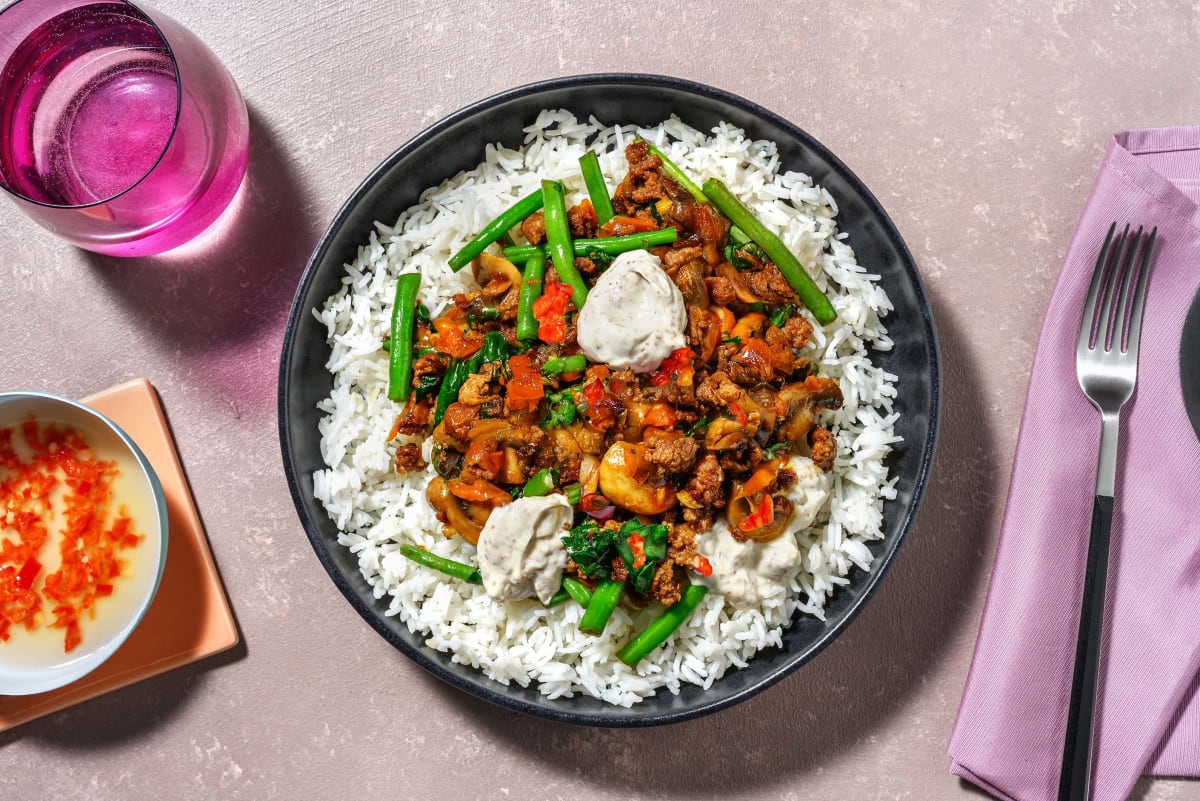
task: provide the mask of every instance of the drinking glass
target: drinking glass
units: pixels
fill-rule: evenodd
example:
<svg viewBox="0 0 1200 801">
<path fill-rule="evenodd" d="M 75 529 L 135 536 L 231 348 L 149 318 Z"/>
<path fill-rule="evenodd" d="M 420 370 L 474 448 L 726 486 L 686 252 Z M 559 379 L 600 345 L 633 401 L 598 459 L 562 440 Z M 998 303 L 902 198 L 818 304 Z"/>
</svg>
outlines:
<svg viewBox="0 0 1200 801">
<path fill-rule="evenodd" d="M 246 171 L 249 137 L 247 108 L 231 76 L 203 43 L 168 16 L 121 0 L 18 0 L 0 12 L 0 180 L 25 214 L 55 234 L 77 246 L 107 255 L 140 256 L 162 252 L 187 242 L 212 224 L 235 196 Z"/>
</svg>

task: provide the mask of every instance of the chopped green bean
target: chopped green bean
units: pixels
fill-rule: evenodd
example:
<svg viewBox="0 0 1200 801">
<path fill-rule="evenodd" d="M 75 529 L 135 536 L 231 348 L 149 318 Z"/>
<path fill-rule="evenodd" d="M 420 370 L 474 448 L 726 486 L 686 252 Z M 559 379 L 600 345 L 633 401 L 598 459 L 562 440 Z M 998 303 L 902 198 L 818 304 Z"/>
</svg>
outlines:
<svg viewBox="0 0 1200 801">
<path fill-rule="evenodd" d="M 544 201 L 542 192 L 536 191 L 521 200 L 494 219 L 464 247 L 450 258 L 449 265 L 456 272 L 468 264 L 486 248 L 531 214 L 541 208 Z"/>
<path fill-rule="evenodd" d="M 690 584 L 684 591 L 681 598 L 669 607 L 643 630 L 618 651 L 617 658 L 630 667 L 634 667 L 646 656 L 662 644 L 691 614 L 709 589 L 701 584 Z"/>
<path fill-rule="evenodd" d="M 548 609 L 559 605 L 563 603 L 567 600 L 572 597 L 570 593 L 564 585 L 544 604 Z"/>
<path fill-rule="evenodd" d="M 576 239 L 572 241 L 572 253 L 578 257 L 585 257 L 598 252 L 610 255 L 616 255 L 625 252 L 670 244 L 677 240 L 678 232 L 673 226 L 661 229 L 619 236 L 590 239 Z M 546 253 L 541 246 L 527 245 L 504 249 L 504 257 L 515 264 L 525 262 L 536 255 Z"/>
<path fill-rule="evenodd" d="M 590 149 L 580 160 L 581 172 L 593 207 L 595 211 L 599 225 L 603 225 L 614 216 L 614 211 L 606 183 L 599 165 L 597 154 Z"/>
<path fill-rule="evenodd" d="M 401 546 L 400 551 L 402 555 L 413 561 L 469 583 L 482 584 L 482 579 L 479 570 L 473 566 L 437 555 L 424 548 L 410 545 Z"/>
<path fill-rule="evenodd" d="M 413 341 L 417 298 L 421 276 L 417 273 L 409 273 L 400 276 L 397 281 L 391 324 L 389 371 L 388 397 L 394 401 L 406 401 L 409 394 L 412 372 L 412 345 Z"/>
<path fill-rule="evenodd" d="M 579 629 L 585 633 L 596 635 L 601 634 L 624 593 L 625 582 L 606 579 L 600 582 L 593 591 L 591 600 L 579 624 Z"/>
<path fill-rule="evenodd" d="M 577 372 L 587 368 L 587 357 L 583 354 L 577 354 L 569 356 L 562 356 L 552 357 L 547 360 L 541 369 L 542 374 L 547 376 L 571 372 Z"/>
<path fill-rule="evenodd" d="M 549 494 L 557 483 L 560 473 L 554 468 L 544 468 L 535 473 L 526 483 L 521 493 L 521 497 L 540 497 Z"/>
<path fill-rule="evenodd" d="M 543 179 L 542 186 L 544 205 L 545 228 L 547 239 L 547 249 L 559 278 L 573 290 L 572 299 L 576 308 L 581 310 L 586 302 L 587 289 L 582 277 L 574 266 L 574 259 L 569 228 L 565 206 L 564 191 L 561 183 Z"/>
<path fill-rule="evenodd" d="M 564 487 L 564 493 L 568 502 L 572 506 L 578 506 L 582 498 L 582 485 L 578 482 L 574 482 Z"/>
<path fill-rule="evenodd" d="M 533 313 L 533 303 L 542 295 L 545 263 L 545 254 L 535 247 L 535 252 L 526 262 L 518 298 L 517 317 L 515 334 L 518 340 L 533 340 L 537 336 L 539 324 Z"/>
<path fill-rule="evenodd" d="M 562 583 L 563 589 L 567 591 L 574 600 L 582 607 L 586 609 L 589 605 L 592 597 L 592 591 L 586 586 L 577 580 L 569 576 L 565 576 Z"/>
<path fill-rule="evenodd" d="M 822 292 L 801 264 L 776 235 L 755 218 L 748 208 L 717 179 L 709 178 L 704 185 L 704 191 L 719 211 L 748 233 L 753 241 L 763 248 L 782 273 L 788 282 L 822 325 L 827 325 L 836 319 L 836 311 L 828 299 Z"/>
</svg>

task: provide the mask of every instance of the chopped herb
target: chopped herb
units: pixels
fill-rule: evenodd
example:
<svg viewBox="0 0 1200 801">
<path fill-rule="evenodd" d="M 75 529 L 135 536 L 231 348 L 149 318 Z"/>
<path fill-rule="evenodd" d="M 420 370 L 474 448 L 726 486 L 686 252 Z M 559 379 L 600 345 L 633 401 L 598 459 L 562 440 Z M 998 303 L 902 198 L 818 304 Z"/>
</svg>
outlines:
<svg viewBox="0 0 1200 801">
<path fill-rule="evenodd" d="M 769 320 L 774 327 L 782 328 L 795 311 L 793 305 L 785 305 L 774 312 L 769 316 Z"/>
<path fill-rule="evenodd" d="M 693 437 L 702 435 L 707 429 L 710 424 L 709 420 L 705 418 L 702 418 L 697 421 L 689 428 L 685 432 L 688 437 Z"/>
<path fill-rule="evenodd" d="M 415 393 L 418 400 L 428 397 L 437 392 L 441 382 L 440 378 L 434 374 L 423 374 L 418 377 L 415 389 Z"/>
<path fill-rule="evenodd" d="M 731 344 L 735 346 L 740 346 L 741 342 L 741 338 L 738 336 L 734 336 L 730 335 L 722 339 L 721 344 L 723 345 L 727 344 Z"/>
<path fill-rule="evenodd" d="M 562 538 L 569 556 L 584 576 L 591 579 L 608 578 L 611 571 L 611 551 L 613 547 L 613 539 L 617 533 L 599 526 L 594 519 L 588 518 L 579 525 L 573 528 Z"/>
<path fill-rule="evenodd" d="M 552 393 L 546 396 L 548 407 L 547 411 L 541 422 L 542 428 L 557 428 L 569 425 L 575 420 L 577 413 L 576 397 L 574 393 L 575 387 L 568 387 L 556 393 Z"/>
<path fill-rule="evenodd" d="M 563 538 L 568 554 L 584 576 L 593 579 L 607 579 L 611 577 L 613 556 L 620 556 L 629 575 L 628 586 L 639 594 L 647 594 L 658 566 L 667 553 L 668 526 L 661 524 L 645 524 L 635 518 L 626 521 L 618 531 L 604 528 L 590 518 L 574 528 Z"/>
<path fill-rule="evenodd" d="M 663 222 L 663 218 L 657 208 L 657 202 L 651 202 L 647 207 L 653 217 L 659 226 L 662 226 Z"/>
<path fill-rule="evenodd" d="M 781 451 L 789 447 L 790 443 L 786 441 L 783 442 L 775 443 L 767 447 L 765 451 L 768 459 L 774 459 L 779 453 Z"/>
<path fill-rule="evenodd" d="M 429 322 L 431 319 L 430 311 L 424 304 L 418 303 L 416 307 L 416 314 L 418 318 L 424 321 Z"/>
<path fill-rule="evenodd" d="M 604 251 L 597 247 L 593 246 L 585 249 L 581 256 L 592 261 L 597 268 L 605 268 L 615 259 L 615 255 Z"/>
<path fill-rule="evenodd" d="M 768 257 L 763 249 L 755 243 L 749 242 L 738 247 L 731 243 L 726 246 L 723 252 L 727 261 L 739 271 L 753 267 L 754 264 L 747 256 L 762 262 L 768 261 Z"/>
</svg>

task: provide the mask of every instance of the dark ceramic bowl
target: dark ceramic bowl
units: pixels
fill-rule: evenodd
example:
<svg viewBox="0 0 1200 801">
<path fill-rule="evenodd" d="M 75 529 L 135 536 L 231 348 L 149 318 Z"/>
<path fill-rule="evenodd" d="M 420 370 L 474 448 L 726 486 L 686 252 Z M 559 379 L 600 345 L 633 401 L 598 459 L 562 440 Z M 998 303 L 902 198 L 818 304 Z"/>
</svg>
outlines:
<svg viewBox="0 0 1200 801">
<path fill-rule="evenodd" d="M 862 182 L 825 147 L 792 123 L 735 95 L 678 79 L 637 75 L 589 75 L 550 81 L 514 89 L 465 108 L 427 129 L 386 159 L 349 198 L 320 242 L 300 282 L 286 331 L 279 378 L 279 423 L 283 462 L 297 511 L 318 558 L 351 604 L 376 631 L 432 674 L 483 699 L 527 713 L 558 720 L 601 726 L 645 726 L 680 721 L 728 707 L 781 680 L 828 645 L 865 605 L 903 542 L 923 493 L 935 447 L 940 379 L 934 324 L 913 260 L 890 219 Z M 751 138 L 776 141 L 783 168 L 805 172 L 832 194 L 839 206 L 839 223 L 862 264 L 877 274 L 896 308 L 886 321 L 896 348 L 875 356 L 885 369 L 899 376 L 898 431 L 904 440 L 889 457 L 898 497 L 885 506 L 885 539 L 873 545 L 873 571 L 856 573 L 829 601 L 825 623 L 800 614 L 783 634 L 783 647 L 761 651 L 746 668 L 730 672 L 707 691 L 689 685 L 676 696 L 665 691 L 629 710 L 586 697 L 548 700 L 533 687 L 504 686 L 428 647 L 398 619 L 384 616 L 385 605 L 375 601 L 350 552 L 336 543 L 337 528 L 313 496 L 312 473 L 324 467 L 320 453 L 317 403 L 331 392 L 332 379 L 323 366 L 329 354 L 324 331 L 311 312 L 338 289 L 344 264 L 352 261 L 377 219 L 391 224 L 427 188 L 479 163 L 489 142 L 520 148 L 523 128 L 544 108 L 561 108 L 608 123 L 655 125 L 674 113 L 696 129 L 707 130 L 723 119 L 743 128 Z"/>
</svg>

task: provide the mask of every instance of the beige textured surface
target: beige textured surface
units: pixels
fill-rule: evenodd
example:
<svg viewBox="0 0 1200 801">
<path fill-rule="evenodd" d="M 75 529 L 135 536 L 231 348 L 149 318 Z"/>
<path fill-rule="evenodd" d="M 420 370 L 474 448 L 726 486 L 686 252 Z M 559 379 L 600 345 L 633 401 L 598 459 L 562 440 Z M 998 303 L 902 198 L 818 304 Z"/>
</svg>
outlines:
<svg viewBox="0 0 1200 801">
<path fill-rule="evenodd" d="M 1045 2 L 747 3 L 733 16 L 695 2 L 682 20 L 649 3 L 455 3 L 157 0 L 158 6 L 195 30 L 230 67 L 251 105 L 253 152 L 243 204 L 228 245 L 138 263 L 104 259 L 70 249 L 0 202 L 1 388 L 31 387 L 80 396 L 143 374 L 158 387 L 246 644 L 230 658 L 187 667 L 0 735 L 0 797 L 16 799 L 520 798 L 525 799 L 976 799 L 980 795 L 948 774 L 945 746 L 967 669 L 997 531 L 1036 332 L 1058 265 L 1110 132 L 1126 128 L 1200 122 L 1200 11 L 1180 2 Z M 365 626 L 326 577 L 300 529 L 282 477 L 275 426 L 275 373 L 286 309 L 308 253 L 342 201 L 374 165 L 421 128 L 457 108 L 508 87 L 546 77 L 611 70 L 671 73 L 734 91 L 790 118 L 844 158 L 888 208 L 919 262 L 935 306 L 947 376 L 940 456 L 919 522 L 875 600 L 836 644 L 780 685 L 733 710 L 673 728 L 596 732 L 533 720 L 479 703 L 426 675 Z M 1139 784 L 1140 800 L 1200 799 L 1200 783 L 1158 781 Z"/>
</svg>

